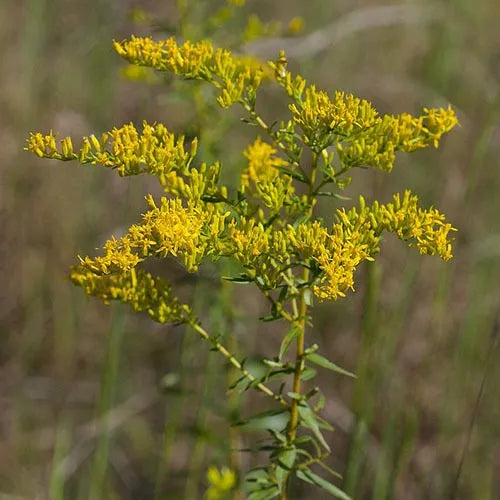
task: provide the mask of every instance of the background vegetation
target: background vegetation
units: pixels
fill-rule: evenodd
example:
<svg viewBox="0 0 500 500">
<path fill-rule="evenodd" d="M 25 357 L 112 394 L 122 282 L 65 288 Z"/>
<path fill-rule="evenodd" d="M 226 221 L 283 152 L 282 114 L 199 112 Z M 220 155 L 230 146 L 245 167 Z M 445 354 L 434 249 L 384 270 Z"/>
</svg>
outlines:
<svg viewBox="0 0 500 500">
<path fill-rule="evenodd" d="M 111 48 L 111 39 L 150 33 L 152 27 L 131 22 L 130 9 L 143 7 L 164 31 L 179 21 L 173 1 L 3 0 L 0 4 L 0 142 L 3 157 L 0 168 L 0 498 L 201 498 L 208 464 L 231 465 L 221 407 L 225 381 L 217 356 L 184 330 L 161 327 L 120 307 L 105 308 L 68 283 L 66 274 L 76 255 L 87 253 L 128 226 L 144 208 L 143 193 L 153 189 L 145 178 L 122 179 L 105 170 L 39 162 L 22 151 L 29 130 L 51 129 L 78 137 L 130 121 L 161 120 L 174 129 L 185 125 L 193 111 L 177 94 L 167 95 L 162 86 L 127 81 L 119 76 L 123 64 Z M 328 357 L 359 374 L 356 382 L 327 374 L 321 385 L 329 395 L 325 416 L 337 426 L 330 439 L 334 452 L 334 467 L 344 475 L 343 487 L 356 498 L 497 498 L 500 494 L 500 380 L 498 311 L 500 307 L 500 175 L 500 53 L 496 20 L 500 17 L 500 5 L 495 1 L 425 0 L 383 6 L 379 1 L 249 1 L 246 9 L 269 21 L 304 17 L 304 37 L 311 33 L 327 36 L 287 42 L 291 67 L 327 90 L 344 89 L 371 100 L 381 112 L 417 112 L 423 106 L 453 105 L 463 126 L 448 136 L 438 151 L 427 151 L 400 158 L 390 178 L 379 172 L 361 172 L 347 191 L 386 201 L 391 193 L 410 187 L 421 194 L 422 204 L 436 203 L 458 229 L 454 260 L 447 264 L 420 256 L 388 240 L 376 265 L 365 266 L 359 288 L 350 299 L 318 307 L 314 335 Z M 194 286 L 197 307 L 217 326 L 223 317 L 240 342 L 259 355 L 280 344 L 273 324 L 264 329 L 252 319 L 266 308 L 243 288 L 221 288 L 217 294 L 209 268 L 197 282 L 175 267 L 170 271 L 190 294 Z M 234 125 L 229 132 L 221 124 L 212 138 L 225 164 L 239 165 L 247 129 Z M 272 41 L 246 48 L 273 60 L 281 46 Z M 247 400 L 247 409 L 260 403 Z M 295 498 L 308 498 L 298 489 Z M 266 96 L 272 107 L 273 93 Z"/>
</svg>

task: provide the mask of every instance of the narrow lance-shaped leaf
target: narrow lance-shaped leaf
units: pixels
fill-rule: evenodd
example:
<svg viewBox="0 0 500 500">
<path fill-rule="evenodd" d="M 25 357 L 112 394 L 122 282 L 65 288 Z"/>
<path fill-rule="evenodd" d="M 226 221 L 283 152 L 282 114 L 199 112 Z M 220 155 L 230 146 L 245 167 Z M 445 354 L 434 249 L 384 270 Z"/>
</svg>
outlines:
<svg viewBox="0 0 500 500">
<path fill-rule="evenodd" d="M 301 469 L 296 472 L 297 477 L 302 480 L 311 484 L 314 484 L 322 488 L 331 494 L 335 497 L 344 500 L 352 500 L 350 496 L 333 484 L 317 475 L 308 469 Z"/>
<path fill-rule="evenodd" d="M 281 491 L 287 480 L 289 473 L 293 466 L 295 462 L 296 456 L 296 452 L 295 448 L 283 450 L 279 455 L 277 459 L 278 465 L 276 471 L 276 478 Z"/>
<path fill-rule="evenodd" d="M 356 378 L 356 375 L 342 368 L 321 355 L 317 353 L 309 353 L 306 357 L 309 361 L 317 365 L 335 372 L 344 375 L 351 377 Z"/>
<path fill-rule="evenodd" d="M 293 325 L 283 339 L 282 343 L 281 343 L 279 355 L 279 360 L 281 360 L 288 350 L 290 346 L 294 339 L 298 336 L 300 332 L 300 328 L 295 325 Z"/>
<path fill-rule="evenodd" d="M 302 402 L 298 405 L 298 410 L 301 424 L 311 430 L 318 440 L 324 447 L 327 451 L 331 451 L 329 446 L 322 434 L 319 428 L 319 425 L 315 415 L 309 406 Z"/>
</svg>

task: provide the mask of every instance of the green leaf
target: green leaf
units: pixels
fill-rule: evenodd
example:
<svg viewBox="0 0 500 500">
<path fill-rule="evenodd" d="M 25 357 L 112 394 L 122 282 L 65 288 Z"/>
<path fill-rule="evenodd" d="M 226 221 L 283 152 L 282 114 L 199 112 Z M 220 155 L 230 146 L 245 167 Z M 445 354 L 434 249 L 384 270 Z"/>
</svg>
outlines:
<svg viewBox="0 0 500 500">
<path fill-rule="evenodd" d="M 288 285 L 283 285 L 280 291 L 279 297 L 278 298 L 278 302 L 281 304 L 285 301 L 288 293 Z"/>
<path fill-rule="evenodd" d="M 257 482 L 262 484 L 270 481 L 269 474 L 266 467 L 260 466 L 261 467 L 256 467 L 249 470 L 245 476 L 244 481 L 245 483 L 250 482 L 255 483 Z"/>
<path fill-rule="evenodd" d="M 344 201 L 350 201 L 353 199 L 350 197 L 341 195 L 335 192 L 333 196 L 338 199 Z"/>
<path fill-rule="evenodd" d="M 252 283 L 254 280 L 249 277 L 249 276 L 245 274 L 241 274 L 240 276 L 236 277 L 222 277 L 223 280 L 235 283 L 245 284 L 248 283 Z"/>
<path fill-rule="evenodd" d="M 258 467 L 248 472 L 245 478 L 244 485 L 244 489 L 248 495 L 246 500 L 267 500 L 275 497 L 280 493 L 278 485 L 274 481 L 274 480 L 266 469 L 262 467 Z"/>
<path fill-rule="evenodd" d="M 296 229 L 302 224 L 303 224 L 309 221 L 310 217 L 306 215 L 304 215 L 299 217 L 294 221 L 293 226 L 293 228 Z"/>
<path fill-rule="evenodd" d="M 313 296 L 312 292 L 310 288 L 308 288 L 304 290 L 303 297 L 305 302 L 307 306 L 313 306 Z M 308 284 L 304 284 L 304 286 L 308 286 Z"/>
<path fill-rule="evenodd" d="M 304 399 L 307 400 L 308 400 L 313 397 L 319 392 L 319 388 L 317 387 L 315 387 L 309 391 L 304 395 Z"/>
<path fill-rule="evenodd" d="M 276 442 L 279 443 L 286 443 L 287 439 L 287 436 L 284 434 L 272 429 L 269 430 L 269 431 L 273 436 Z"/>
<path fill-rule="evenodd" d="M 325 440 L 319 428 L 319 424 L 316 416 L 309 406 L 305 403 L 300 403 L 298 409 L 299 415 L 301 419 L 300 424 L 310 429 L 319 441 L 327 451 L 331 451 L 329 446 Z"/>
<path fill-rule="evenodd" d="M 288 410 L 284 409 L 277 410 L 270 410 L 254 415 L 232 425 L 242 428 L 242 430 L 249 431 L 269 430 L 271 429 L 279 431 L 285 426 L 288 420 Z"/>
<path fill-rule="evenodd" d="M 266 285 L 264 280 L 262 276 L 256 276 L 255 278 L 255 282 L 261 287 L 265 289 Z"/>
<path fill-rule="evenodd" d="M 265 382 L 270 380 L 274 380 L 280 378 L 281 378 L 294 372 L 294 368 L 291 366 L 287 366 L 287 367 L 277 370 L 270 371 L 270 372 L 263 377 L 262 376 L 260 382 Z"/>
<path fill-rule="evenodd" d="M 281 452 L 277 458 L 278 466 L 275 475 L 281 491 L 295 462 L 296 456 L 296 451 L 294 447 L 290 449 L 286 449 Z"/>
<path fill-rule="evenodd" d="M 329 422 L 324 419 L 320 417 L 315 413 L 317 422 L 319 427 L 319 428 L 331 431 L 335 430 L 334 429 L 334 428 Z"/>
<path fill-rule="evenodd" d="M 328 481 L 317 475 L 308 469 L 304 469 L 302 470 L 297 470 L 296 475 L 298 478 L 306 482 L 317 485 L 331 494 L 335 497 L 344 500 L 353 500 L 346 493 L 336 486 Z"/>
<path fill-rule="evenodd" d="M 272 313 L 271 315 L 263 316 L 259 317 L 258 319 L 261 321 L 265 322 L 269 322 L 276 321 L 282 319 L 282 316 L 278 314 L 273 315 Z"/>
<path fill-rule="evenodd" d="M 322 394 L 320 394 L 317 402 L 314 407 L 314 411 L 316 412 L 321 411 L 324 407 L 326 400 L 325 396 Z"/>
<path fill-rule="evenodd" d="M 306 349 L 305 350 L 305 356 L 309 356 L 310 354 L 318 351 L 319 347 L 317 344 L 314 344 L 312 345 Z"/>
<path fill-rule="evenodd" d="M 340 195 L 340 194 L 328 191 L 321 191 L 316 193 L 317 196 L 328 197 L 333 197 L 340 200 L 345 201 L 350 201 L 352 198 L 346 196 Z"/>
<path fill-rule="evenodd" d="M 226 200 L 220 196 L 214 195 L 210 195 L 206 194 L 201 196 L 201 200 L 208 203 L 216 203 L 221 202 Z"/>
<path fill-rule="evenodd" d="M 284 363 L 269 359 L 263 359 L 263 363 L 268 366 L 274 368 L 285 368 L 286 366 L 286 364 Z"/>
<path fill-rule="evenodd" d="M 278 169 L 280 171 L 286 175 L 287 175 L 299 181 L 299 182 L 306 183 L 308 182 L 306 178 L 300 173 L 295 171 L 292 171 L 289 167 L 275 166 L 274 168 Z"/>
<path fill-rule="evenodd" d="M 311 353 L 306 355 L 307 359 L 311 362 L 317 365 L 335 372 L 344 375 L 351 377 L 356 378 L 356 375 L 340 367 L 326 358 L 316 353 Z"/>
<path fill-rule="evenodd" d="M 235 389 L 239 384 L 245 380 L 247 380 L 246 376 L 242 375 L 231 384 L 228 388 L 230 390 L 231 390 Z"/>
<path fill-rule="evenodd" d="M 300 334 L 301 330 L 298 326 L 294 325 L 288 332 L 285 336 L 281 344 L 278 359 L 281 360 L 288 350 L 293 340 Z"/>
<path fill-rule="evenodd" d="M 296 471 L 296 476 L 303 481 L 308 483 L 311 484 L 316 484 L 307 476 L 306 476 L 302 469 L 300 469 Z"/>
<path fill-rule="evenodd" d="M 260 489 L 256 491 L 252 492 L 248 495 L 247 500 L 269 500 L 278 496 L 280 493 L 279 489 L 277 485 L 272 484 L 265 487 L 265 489 Z"/>
<path fill-rule="evenodd" d="M 301 374 L 301 380 L 303 381 L 307 381 L 315 377 L 317 373 L 317 371 L 309 367 L 305 367 Z"/>
</svg>

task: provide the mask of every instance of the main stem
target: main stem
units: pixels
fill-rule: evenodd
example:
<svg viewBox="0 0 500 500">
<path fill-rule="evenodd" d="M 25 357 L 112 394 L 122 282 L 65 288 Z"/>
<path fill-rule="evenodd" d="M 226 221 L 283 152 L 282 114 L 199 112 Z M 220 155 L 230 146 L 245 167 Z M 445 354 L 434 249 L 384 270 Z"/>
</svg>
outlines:
<svg viewBox="0 0 500 500">
<path fill-rule="evenodd" d="M 295 320 L 295 324 L 298 328 L 299 332 L 296 338 L 295 369 L 294 368 L 293 391 L 297 396 L 301 394 L 301 377 L 304 367 L 305 328 L 307 321 L 307 309 L 306 294 L 308 290 L 307 285 L 300 288 L 298 309 L 295 301 L 293 309 L 298 311 Z M 287 433 L 288 443 L 293 444 L 296 438 L 297 430 L 299 419 L 298 406 L 300 401 L 293 397 L 290 408 L 290 419 Z M 311 167 L 311 171 L 308 196 L 308 218 L 312 216 L 315 204 L 314 191 L 314 186 L 316 181 L 317 169 L 318 155 L 313 152 Z M 304 266 L 302 274 L 303 283 L 308 283 L 310 278 L 310 272 L 308 268 Z M 280 500 L 286 500 L 287 496 L 287 488 L 286 483 L 280 495 Z"/>
<path fill-rule="evenodd" d="M 296 345 L 295 364 L 293 384 L 293 392 L 298 395 L 301 389 L 301 376 L 303 369 L 303 363 L 305 331 L 307 311 L 307 306 L 305 298 L 305 289 L 302 289 L 299 299 L 298 318 L 296 325 L 299 330 L 299 332 L 296 338 Z M 288 439 L 289 443 L 293 443 L 296 436 L 298 421 L 298 400 L 294 398 L 291 403 L 290 414 L 290 419 L 288 431 Z M 303 277 L 304 281 L 308 281 L 309 277 L 309 270 L 304 268 Z"/>
</svg>

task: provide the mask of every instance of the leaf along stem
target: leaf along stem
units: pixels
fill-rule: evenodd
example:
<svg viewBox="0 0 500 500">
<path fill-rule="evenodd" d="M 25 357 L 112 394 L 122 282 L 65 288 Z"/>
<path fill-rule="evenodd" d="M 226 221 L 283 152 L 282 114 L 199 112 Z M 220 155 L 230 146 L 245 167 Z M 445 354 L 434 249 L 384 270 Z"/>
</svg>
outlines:
<svg viewBox="0 0 500 500">
<path fill-rule="evenodd" d="M 245 369 L 239 360 L 234 357 L 229 350 L 216 339 L 211 336 L 195 319 L 189 321 L 190 326 L 204 339 L 211 343 L 214 348 L 221 354 L 248 380 L 253 383 L 255 388 L 261 392 L 269 396 L 284 406 L 288 408 L 289 406 L 288 402 L 280 395 L 275 393 L 268 387 L 264 384 L 260 382 L 256 383 L 257 378 Z"/>
</svg>

